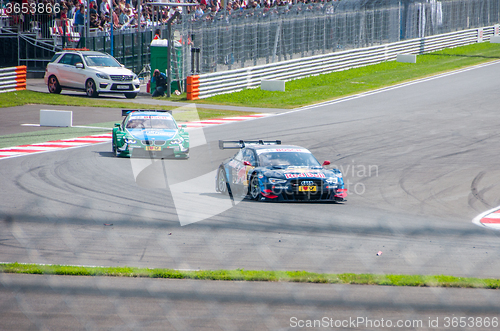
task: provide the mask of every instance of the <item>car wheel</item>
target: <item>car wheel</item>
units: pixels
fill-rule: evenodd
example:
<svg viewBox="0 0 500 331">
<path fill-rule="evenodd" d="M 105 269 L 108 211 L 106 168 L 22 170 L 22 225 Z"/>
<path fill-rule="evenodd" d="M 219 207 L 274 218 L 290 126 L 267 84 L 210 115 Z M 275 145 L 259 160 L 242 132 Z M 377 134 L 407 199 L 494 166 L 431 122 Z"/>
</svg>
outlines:
<svg viewBox="0 0 500 331">
<path fill-rule="evenodd" d="M 217 191 L 221 193 L 222 194 L 228 194 L 228 186 L 226 174 L 224 168 L 220 167 L 218 171 L 217 178 Z"/>
<path fill-rule="evenodd" d="M 92 79 L 89 79 L 86 83 L 86 93 L 88 97 L 92 97 L 93 98 L 98 96 L 98 95 L 95 83 Z"/>
<path fill-rule="evenodd" d="M 124 94 L 127 99 L 134 99 L 137 95 L 137 93 L 126 93 Z"/>
<path fill-rule="evenodd" d="M 112 146 L 112 151 L 115 157 L 116 155 L 116 157 L 120 155 L 119 154 L 117 147 L 113 141 Z"/>
<path fill-rule="evenodd" d="M 54 76 L 50 76 L 48 80 L 48 89 L 50 93 L 52 93 L 59 94 L 61 91 L 61 87 L 59 83 L 57 78 Z"/>
<path fill-rule="evenodd" d="M 250 181 L 249 189 L 250 197 L 255 200 L 260 200 L 261 196 L 261 192 L 258 178 L 257 176 L 253 176 Z"/>
</svg>

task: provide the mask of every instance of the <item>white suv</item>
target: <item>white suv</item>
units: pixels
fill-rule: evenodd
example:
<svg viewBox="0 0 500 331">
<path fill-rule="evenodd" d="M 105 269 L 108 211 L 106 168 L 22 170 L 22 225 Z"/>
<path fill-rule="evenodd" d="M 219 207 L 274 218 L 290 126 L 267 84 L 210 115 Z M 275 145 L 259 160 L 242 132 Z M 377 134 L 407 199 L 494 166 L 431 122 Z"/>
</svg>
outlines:
<svg viewBox="0 0 500 331">
<path fill-rule="evenodd" d="M 96 97 L 101 93 L 122 93 L 128 98 L 135 98 L 140 89 L 140 83 L 137 75 L 130 70 L 124 67 L 113 57 L 104 53 L 91 51 L 67 50 L 55 54 L 49 63 L 46 68 L 44 79 L 50 93 L 60 93 L 62 89 L 79 90 L 84 90 L 89 97 Z"/>
</svg>

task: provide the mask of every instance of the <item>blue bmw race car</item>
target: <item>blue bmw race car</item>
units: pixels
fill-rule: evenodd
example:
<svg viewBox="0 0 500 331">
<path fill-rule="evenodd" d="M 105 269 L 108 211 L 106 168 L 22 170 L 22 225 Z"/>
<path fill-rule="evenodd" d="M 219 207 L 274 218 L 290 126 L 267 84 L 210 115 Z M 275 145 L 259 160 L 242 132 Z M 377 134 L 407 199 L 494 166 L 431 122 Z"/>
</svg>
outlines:
<svg viewBox="0 0 500 331">
<path fill-rule="evenodd" d="M 219 141 L 219 148 L 224 149 L 239 149 L 235 156 L 223 162 L 218 169 L 216 177 L 216 191 L 224 194 L 248 196 L 252 199 L 260 201 L 346 201 L 347 190 L 345 189 L 342 174 L 338 169 L 325 169 L 324 166 L 329 165 L 329 161 L 320 164 L 310 151 L 302 147 L 290 145 L 281 145 L 281 141 Z"/>
</svg>

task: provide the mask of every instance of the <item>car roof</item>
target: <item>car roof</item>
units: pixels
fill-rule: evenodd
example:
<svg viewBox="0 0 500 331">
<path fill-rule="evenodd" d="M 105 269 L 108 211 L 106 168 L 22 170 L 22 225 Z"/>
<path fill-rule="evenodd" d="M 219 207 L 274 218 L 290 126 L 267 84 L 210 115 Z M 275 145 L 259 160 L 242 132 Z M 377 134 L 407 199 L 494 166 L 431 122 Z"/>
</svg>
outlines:
<svg viewBox="0 0 500 331">
<path fill-rule="evenodd" d="M 105 56 L 109 56 L 109 54 L 104 53 L 96 51 L 91 51 L 73 50 L 65 50 L 57 53 L 59 54 L 72 53 L 76 53 L 84 55 L 94 55 Z"/>
</svg>

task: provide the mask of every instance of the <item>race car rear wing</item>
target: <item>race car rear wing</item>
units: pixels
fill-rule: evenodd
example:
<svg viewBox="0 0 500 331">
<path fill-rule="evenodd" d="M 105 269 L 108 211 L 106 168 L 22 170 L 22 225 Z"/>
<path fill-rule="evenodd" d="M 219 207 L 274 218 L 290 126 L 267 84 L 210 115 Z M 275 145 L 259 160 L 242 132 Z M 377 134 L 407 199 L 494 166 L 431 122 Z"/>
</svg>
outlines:
<svg viewBox="0 0 500 331">
<path fill-rule="evenodd" d="M 126 116 L 132 112 L 166 112 L 170 114 L 172 114 L 172 111 L 170 110 L 165 110 L 147 109 L 122 109 L 122 116 Z"/>
<path fill-rule="evenodd" d="M 281 140 L 269 141 L 260 140 L 250 141 L 238 140 L 240 141 L 229 141 L 219 140 L 219 148 L 222 149 L 239 149 L 243 148 L 247 145 L 279 145 L 281 144 Z M 226 144 L 232 144 L 232 146 L 226 146 Z"/>
</svg>

